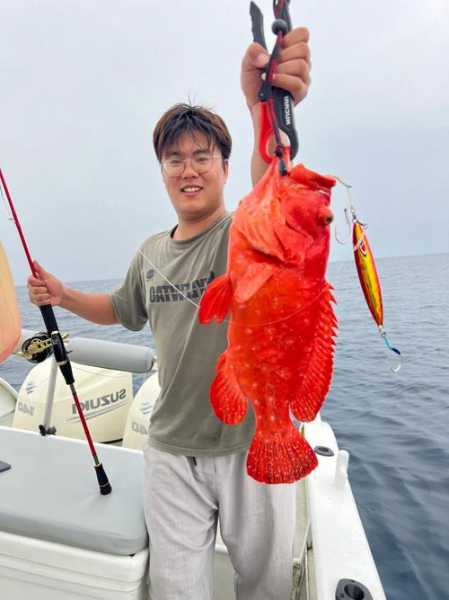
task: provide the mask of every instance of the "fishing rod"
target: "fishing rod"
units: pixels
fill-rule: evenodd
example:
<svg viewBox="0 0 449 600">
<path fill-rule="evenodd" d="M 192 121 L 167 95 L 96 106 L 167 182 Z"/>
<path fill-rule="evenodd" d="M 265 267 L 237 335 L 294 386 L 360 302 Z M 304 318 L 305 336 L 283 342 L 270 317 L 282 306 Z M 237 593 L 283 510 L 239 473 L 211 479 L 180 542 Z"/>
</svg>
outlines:
<svg viewBox="0 0 449 600">
<path fill-rule="evenodd" d="M 112 489 L 104 468 L 98 457 L 81 407 L 75 387 L 75 381 L 70 360 L 69 360 L 62 336 L 60 332 L 52 306 L 50 304 L 39 306 L 53 350 L 54 356 L 66 383 L 70 388 L 72 395 L 94 462 L 94 466 L 101 494 L 106 495 L 110 493 Z M 38 274 L 35 268 L 16 212 L 1 167 L 0 170 L 0 178 L 13 218 L 16 227 L 32 273 L 34 277 L 39 278 Z M 45 428 L 39 428 L 42 435 L 46 434 Z"/>
</svg>

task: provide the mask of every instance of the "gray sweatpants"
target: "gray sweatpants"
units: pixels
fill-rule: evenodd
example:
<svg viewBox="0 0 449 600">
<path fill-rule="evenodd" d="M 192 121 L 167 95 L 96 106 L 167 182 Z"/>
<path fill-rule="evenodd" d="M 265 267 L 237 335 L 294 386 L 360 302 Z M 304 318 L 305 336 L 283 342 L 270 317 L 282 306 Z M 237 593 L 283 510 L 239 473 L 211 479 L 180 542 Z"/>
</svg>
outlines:
<svg viewBox="0 0 449 600">
<path fill-rule="evenodd" d="M 217 457 L 196 457 L 176 456 L 147 446 L 144 451 L 145 465 L 144 501 L 145 515 L 150 541 L 150 600 L 213 600 L 213 564 L 217 519 L 235 571 L 235 590 L 237 600 L 289 600 L 291 591 L 293 547 L 295 528 L 295 484 L 265 485 L 252 480 L 246 473 L 246 453 Z"/>
</svg>

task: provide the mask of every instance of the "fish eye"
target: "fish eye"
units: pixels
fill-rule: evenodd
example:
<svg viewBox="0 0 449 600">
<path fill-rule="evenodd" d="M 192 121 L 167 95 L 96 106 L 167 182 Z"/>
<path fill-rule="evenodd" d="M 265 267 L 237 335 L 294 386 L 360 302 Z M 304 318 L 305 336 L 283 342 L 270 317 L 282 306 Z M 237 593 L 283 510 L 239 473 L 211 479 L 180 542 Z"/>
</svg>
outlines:
<svg viewBox="0 0 449 600">
<path fill-rule="evenodd" d="M 334 220 L 334 216 L 330 208 L 328 207 L 321 207 L 318 212 L 318 221 L 322 224 L 326 226 L 326 225 L 330 225 L 333 221 Z"/>
</svg>

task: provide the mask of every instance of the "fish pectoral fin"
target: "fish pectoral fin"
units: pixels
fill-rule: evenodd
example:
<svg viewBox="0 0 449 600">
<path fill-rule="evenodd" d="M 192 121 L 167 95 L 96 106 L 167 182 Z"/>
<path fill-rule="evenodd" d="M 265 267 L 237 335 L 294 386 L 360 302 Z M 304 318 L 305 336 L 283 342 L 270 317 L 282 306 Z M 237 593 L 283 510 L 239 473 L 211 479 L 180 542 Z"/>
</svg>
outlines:
<svg viewBox="0 0 449 600">
<path fill-rule="evenodd" d="M 294 416 L 301 421 L 311 421 L 315 418 L 323 403 L 329 390 L 333 371 L 333 358 L 335 346 L 335 340 L 337 329 L 337 320 L 332 305 L 335 301 L 329 283 L 321 296 L 317 310 L 319 314 L 319 318 L 316 324 L 312 345 L 304 360 L 300 365 L 301 374 L 294 398 L 289 403 Z"/>
<path fill-rule="evenodd" d="M 269 280 L 274 273 L 274 268 L 270 265 L 266 263 L 251 263 L 243 275 L 238 278 L 235 291 L 235 300 L 239 303 L 245 303 Z"/>
<path fill-rule="evenodd" d="M 220 323 L 223 321 L 229 311 L 230 305 L 232 298 L 232 286 L 230 278 L 227 274 L 223 274 L 212 281 L 207 287 L 200 301 L 199 318 L 200 323 L 207 324 L 213 321 Z"/>
<path fill-rule="evenodd" d="M 222 422 L 230 425 L 240 423 L 246 415 L 247 409 L 247 401 L 238 383 L 231 363 L 228 357 L 228 351 L 225 351 L 220 357 L 217 366 L 217 373 L 210 390 L 210 400 L 216 415 Z"/>
</svg>

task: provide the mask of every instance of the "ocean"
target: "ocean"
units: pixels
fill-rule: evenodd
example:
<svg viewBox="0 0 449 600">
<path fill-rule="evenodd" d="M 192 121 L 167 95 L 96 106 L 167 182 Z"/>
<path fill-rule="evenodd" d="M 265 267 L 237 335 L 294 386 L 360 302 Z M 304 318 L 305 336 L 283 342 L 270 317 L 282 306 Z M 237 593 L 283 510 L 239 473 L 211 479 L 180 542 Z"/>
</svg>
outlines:
<svg viewBox="0 0 449 600">
<path fill-rule="evenodd" d="M 328 278 L 335 288 L 339 329 L 333 383 L 321 416 L 333 426 L 340 447 L 350 451 L 349 473 L 353 490 L 368 538 L 387 596 L 391 600 L 444 600 L 449 598 L 449 529 L 448 525 L 449 497 L 449 254 L 426 256 L 378 259 L 378 268 L 383 291 L 385 327 L 392 343 L 402 351 L 402 368 L 397 374 L 391 371 L 393 354 L 386 349 L 365 304 L 353 262 L 339 262 L 330 264 Z M 135 333 L 118 326 L 101 327 L 86 322 L 60 309 L 56 309 L 61 329 L 75 336 L 91 337 L 153 346 L 148 329 Z M 10 357 L 0 368 L 0 375 L 17 389 L 32 365 L 16 357 Z M 42 330 L 40 313 L 28 304 L 25 287 L 17 289 L 25 328 Z M 79 282 L 67 285 L 85 291 L 110 291 L 119 284 L 118 280 Z"/>
</svg>

